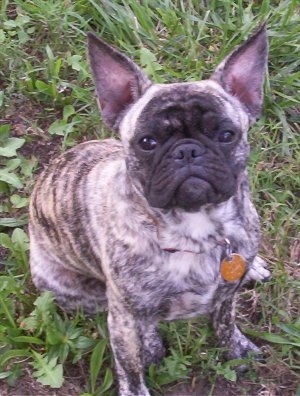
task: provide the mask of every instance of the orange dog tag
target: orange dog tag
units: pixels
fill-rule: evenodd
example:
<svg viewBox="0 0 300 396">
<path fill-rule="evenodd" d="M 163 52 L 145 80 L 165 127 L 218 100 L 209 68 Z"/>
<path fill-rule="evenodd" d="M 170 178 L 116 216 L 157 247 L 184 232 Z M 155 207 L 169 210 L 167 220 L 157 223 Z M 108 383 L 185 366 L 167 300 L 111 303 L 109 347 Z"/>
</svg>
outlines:
<svg viewBox="0 0 300 396">
<path fill-rule="evenodd" d="M 220 271 L 222 276 L 224 280 L 231 282 L 236 281 L 242 278 L 242 277 L 245 273 L 246 269 L 246 264 L 244 258 L 240 255 L 232 252 L 230 261 L 228 258 L 224 259 L 221 263 Z"/>
</svg>

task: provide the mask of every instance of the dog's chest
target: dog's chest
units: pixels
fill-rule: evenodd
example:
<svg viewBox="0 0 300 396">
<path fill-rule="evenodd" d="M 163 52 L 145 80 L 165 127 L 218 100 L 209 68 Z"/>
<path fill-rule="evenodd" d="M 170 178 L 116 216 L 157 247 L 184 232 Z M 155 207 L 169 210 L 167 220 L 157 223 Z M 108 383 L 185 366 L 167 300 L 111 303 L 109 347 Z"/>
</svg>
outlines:
<svg viewBox="0 0 300 396">
<path fill-rule="evenodd" d="M 161 247 L 166 253 L 163 268 L 163 275 L 166 283 L 172 284 L 172 294 L 167 319 L 171 319 L 186 318 L 201 314 L 209 313 L 212 309 L 217 294 L 230 293 L 231 286 L 226 284 L 220 275 L 220 268 L 221 260 L 224 249 L 222 245 L 223 231 L 222 225 L 204 213 L 186 214 L 181 222 L 160 230 L 159 237 Z"/>
<path fill-rule="evenodd" d="M 205 314 L 211 311 L 214 299 L 221 282 L 219 271 L 218 255 L 216 252 L 209 254 L 205 253 L 201 254 L 197 254 L 186 252 L 176 252 L 170 254 L 165 263 L 163 273 L 165 281 L 172 285 L 172 292 L 169 298 L 169 309 L 166 319 L 170 320 L 177 319 L 183 319 L 195 316 L 201 314 Z"/>
<path fill-rule="evenodd" d="M 171 278 L 179 283 L 189 278 L 193 277 L 193 274 L 197 274 L 198 282 L 205 283 L 212 281 L 215 277 L 217 267 L 214 263 L 222 252 L 218 248 L 218 240 L 217 224 L 205 214 L 201 213 L 195 214 L 186 214 L 178 223 L 174 222 L 163 228 L 159 229 L 159 243 L 162 250 L 168 253 L 164 267 L 164 269 Z"/>
</svg>

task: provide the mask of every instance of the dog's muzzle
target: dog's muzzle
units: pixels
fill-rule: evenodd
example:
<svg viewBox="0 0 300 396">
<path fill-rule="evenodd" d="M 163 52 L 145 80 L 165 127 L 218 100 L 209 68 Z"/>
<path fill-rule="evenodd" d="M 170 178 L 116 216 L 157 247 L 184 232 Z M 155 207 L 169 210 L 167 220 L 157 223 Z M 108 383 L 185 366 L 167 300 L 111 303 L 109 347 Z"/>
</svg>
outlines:
<svg viewBox="0 0 300 396">
<path fill-rule="evenodd" d="M 236 181 L 229 166 L 226 166 L 226 162 L 223 155 L 201 143 L 192 139 L 180 139 L 154 159 L 153 164 L 152 172 L 147 186 L 145 195 L 150 205 L 154 207 L 161 208 L 180 207 L 186 210 L 197 210 L 201 206 L 210 203 L 215 204 L 226 200 L 235 193 L 236 185 Z"/>
</svg>

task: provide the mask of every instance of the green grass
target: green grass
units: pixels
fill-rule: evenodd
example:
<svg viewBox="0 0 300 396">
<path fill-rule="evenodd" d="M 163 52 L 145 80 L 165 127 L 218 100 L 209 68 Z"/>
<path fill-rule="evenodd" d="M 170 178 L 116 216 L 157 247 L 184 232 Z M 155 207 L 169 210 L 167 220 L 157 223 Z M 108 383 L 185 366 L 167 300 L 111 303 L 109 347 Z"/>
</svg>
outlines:
<svg viewBox="0 0 300 396">
<path fill-rule="evenodd" d="M 164 324 L 161 330 L 170 347 L 168 355 L 160 367 L 150 367 L 147 380 L 153 393 L 162 395 L 168 387 L 179 381 L 190 383 L 206 380 L 209 384 L 208 395 L 217 392 L 219 378 L 236 385 L 236 395 L 261 390 L 271 393 L 275 391 L 283 395 L 295 394 L 300 375 L 300 266 L 300 209 L 299 205 L 300 179 L 300 8 L 298 0 L 228 1 L 138 1 L 54 0 L 14 1 L 2 0 L 0 8 L 0 250 L 0 378 L 12 386 L 22 380 L 22 367 L 30 365 L 35 380 L 44 385 L 59 387 L 66 378 L 65 369 L 85 361 L 89 369 L 82 392 L 91 395 L 114 395 L 115 389 L 112 373 L 112 360 L 104 317 L 91 321 L 79 313 L 76 317 L 67 317 L 57 308 L 50 294 L 40 296 L 31 284 L 28 263 L 27 211 L 28 199 L 34 183 L 34 175 L 43 165 L 45 152 L 55 147 L 57 153 L 83 140 L 110 136 L 101 121 L 94 98 L 94 90 L 86 60 L 85 33 L 91 29 L 120 48 L 142 66 L 153 80 L 158 82 L 191 81 L 208 77 L 220 60 L 252 31 L 260 21 L 267 20 L 270 43 L 269 69 L 265 86 L 265 103 L 263 116 L 250 132 L 252 151 L 249 166 L 254 201 L 260 213 L 263 237 L 261 252 L 268 262 L 274 277 L 269 283 L 242 293 L 238 305 L 240 326 L 265 349 L 266 363 L 252 363 L 252 368 L 244 379 L 238 379 L 233 368 L 237 362 L 224 363 L 221 359 L 221 351 L 214 346 L 212 334 L 204 319 Z"/>
</svg>

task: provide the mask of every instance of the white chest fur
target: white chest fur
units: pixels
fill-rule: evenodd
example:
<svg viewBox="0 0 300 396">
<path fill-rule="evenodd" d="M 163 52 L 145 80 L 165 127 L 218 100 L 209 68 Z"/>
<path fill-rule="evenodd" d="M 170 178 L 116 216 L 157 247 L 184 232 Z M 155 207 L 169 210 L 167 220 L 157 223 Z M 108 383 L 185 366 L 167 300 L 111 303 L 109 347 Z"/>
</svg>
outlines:
<svg viewBox="0 0 300 396">
<path fill-rule="evenodd" d="M 187 280 L 187 278 L 191 275 L 199 280 L 199 284 L 205 283 L 206 284 L 213 283 L 219 271 L 220 259 L 222 251 L 222 246 L 218 243 L 221 239 L 222 227 L 218 222 L 212 220 L 205 211 L 195 213 L 183 213 L 175 217 L 178 221 L 173 222 L 166 227 L 159 230 L 159 242 L 162 249 L 170 252 L 167 257 L 164 267 L 165 272 L 175 283 L 183 285 Z"/>
<path fill-rule="evenodd" d="M 164 218 L 166 226 L 159 229 L 159 241 L 161 248 L 167 252 L 163 268 L 165 279 L 173 284 L 178 294 L 172 298 L 171 308 L 167 319 L 186 318 L 201 314 L 210 313 L 215 294 L 219 286 L 225 283 L 220 274 L 220 266 L 225 247 L 223 243 L 226 238 L 230 238 L 231 233 L 244 234 L 241 224 L 235 224 L 234 208 L 233 204 L 227 202 L 223 207 L 213 211 L 203 209 L 197 213 L 178 213 L 169 218 L 173 220 L 168 222 L 168 217 Z"/>
</svg>

